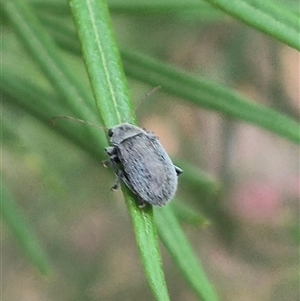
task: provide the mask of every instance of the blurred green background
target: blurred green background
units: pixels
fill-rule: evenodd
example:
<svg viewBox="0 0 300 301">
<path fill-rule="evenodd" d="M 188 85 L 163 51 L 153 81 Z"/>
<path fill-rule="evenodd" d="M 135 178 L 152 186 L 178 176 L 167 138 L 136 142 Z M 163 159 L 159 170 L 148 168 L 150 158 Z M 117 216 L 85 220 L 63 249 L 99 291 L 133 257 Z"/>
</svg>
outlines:
<svg viewBox="0 0 300 301">
<path fill-rule="evenodd" d="M 217 113 L 202 109 L 160 91 L 140 103 L 151 87 L 128 77 L 131 96 L 134 101 L 140 126 L 156 133 L 171 156 L 209 174 L 223 184 L 217 196 L 201 194 L 193 184 L 185 185 L 179 180 L 178 196 L 173 205 L 180 211 L 182 203 L 189 206 L 207 221 L 193 222 L 182 219 L 183 226 L 221 300 L 236 301 L 290 301 L 299 299 L 299 148 L 290 142 L 251 125 L 235 121 Z M 130 221 L 121 192 L 111 192 L 110 188 L 114 181 L 114 175 L 82 150 L 59 135 L 12 102 L 3 89 L 2 94 L 2 171 L 2 184 L 21 217 L 26 220 L 46 252 L 53 268 L 49 276 L 43 275 L 32 266 L 5 220 L 2 221 L 2 300 L 94 300 L 121 301 L 154 300 L 142 270 Z M 168 8 L 156 10 L 127 8 L 114 1 L 109 1 L 115 33 L 120 48 L 137 50 L 239 92 L 249 98 L 280 111 L 294 119 L 299 120 L 299 56 L 298 52 L 205 5 L 200 9 L 183 9 L 179 12 Z M 67 26 L 76 35 L 67 3 L 58 1 L 34 1 L 29 2 L 62 49 L 63 58 L 72 68 L 78 80 L 89 85 L 79 49 L 73 37 L 62 46 L 59 36 L 61 26 Z M 51 87 L 4 17 L 2 21 L 2 48 L 1 52 L 3 69 L 19 75 L 51 91 Z M 164 267 L 171 300 L 197 300 L 162 247 Z M 287 4 L 292 11 L 297 7 L 292 0 Z M 86 125 L 78 124 L 71 125 L 79 130 Z M 60 116 L 69 113 L 61 111 Z"/>
</svg>

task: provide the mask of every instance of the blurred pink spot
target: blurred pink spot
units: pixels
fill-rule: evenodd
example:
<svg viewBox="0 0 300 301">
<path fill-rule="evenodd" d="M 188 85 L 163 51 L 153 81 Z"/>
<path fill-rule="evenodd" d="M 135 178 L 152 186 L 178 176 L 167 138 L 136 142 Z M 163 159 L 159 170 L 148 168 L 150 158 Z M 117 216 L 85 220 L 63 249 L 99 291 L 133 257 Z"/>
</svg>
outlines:
<svg viewBox="0 0 300 301">
<path fill-rule="evenodd" d="M 277 220 L 279 216 L 282 211 L 282 204 L 280 195 L 278 191 L 277 187 L 268 182 L 246 182 L 238 187 L 234 193 L 233 200 L 234 210 L 237 215 L 242 218 L 249 220 L 253 222 L 273 222 Z"/>
<path fill-rule="evenodd" d="M 300 194 L 300 178 L 299 176 L 295 176 L 293 177 L 292 177 L 287 186 L 288 194 L 290 197 L 299 198 Z"/>
</svg>

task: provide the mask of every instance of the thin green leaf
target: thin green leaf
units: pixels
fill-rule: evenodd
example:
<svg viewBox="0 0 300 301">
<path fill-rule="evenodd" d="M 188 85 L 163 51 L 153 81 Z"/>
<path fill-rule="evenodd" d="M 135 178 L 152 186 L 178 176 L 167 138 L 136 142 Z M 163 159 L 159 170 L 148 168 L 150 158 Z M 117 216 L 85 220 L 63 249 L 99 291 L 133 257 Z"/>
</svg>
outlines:
<svg viewBox="0 0 300 301">
<path fill-rule="evenodd" d="M 203 0 L 184 0 L 186 1 L 178 0 L 163 0 L 165 1 L 156 0 L 152 1 L 144 0 L 135 1 L 137 0 L 108 0 L 107 3 L 110 11 L 114 12 L 129 13 L 141 13 L 145 12 L 150 13 L 156 12 L 165 13 L 173 13 L 185 11 L 196 10 L 200 11 L 209 8 L 215 10 L 212 5 L 208 4 Z M 30 0 L 30 3 L 36 7 L 37 9 L 47 11 L 51 10 L 55 12 L 66 12 L 67 10 L 65 2 L 59 1 L 47 1 L 43 2 L 35 0 Z"/>
<path fill-rule="evenodd" d="M 196 188 L 198 192 L 203 192 L 207 193 L 212 196 L 215 196 L 221 191 L 222 185 L 216 178 L 212 176 L 207 173 L 202 171 L 195 167 L 190 165 L 185 162 L 177 160 L 175 160 L 175 164 L 181 167 L 184 171 L 184 172 L 181 177 L 181 181 L 183 182 L 184 186 Z"/>
<path fill-rule="evenodd" d="M 57 95 L 48 91 L 34 83 L 24 79 L 23 74 L 17 74 L 13 71 L 8 69 L 3 65 L 2 72 L 2 87 L 3 99 L 9 98 L 9 102 L 20 107 L 31 115 L 36 117 L 46 125 L 58 133 L 62 135 L 87 152 L 98 161 L 104 160 L 104 155 L 103 148 L 107 143 L 102 131 L 97 128 L 91 130 L 91 135 L 88 140 L 82 126 L 69 122 L 65 123 L 61 122 L 56 123 L 54 127 L 49 123 L 49 114 L 52 116 L 58 115 L 61 111 L 66 110 L 61 98 Z M 187 187 L 196 187 L 197 191 L 201 193 L 206 193 L 213 197 L 221 191 L 221 183 L 214 177 L 182 161 L 175 160 L 175 164 L 182 167 L 184 172 L 180 179 L 183 185 Z M 92 141 L 96 141 L 95 145 Z"/>
<path fill-rule="evenodd" d="M 79 82 L 70 68 L 64 61 L 57 47 L 48 33 L 44 29 L 40 22 L 31 9 L 30 6 L 23 1 L 19 0 L 4 0 L 3 10 L 10 22 L 30 53 L 56 90 L 62 95 L 65 102 L 70 110 L 75 116 L 86 119 L 93 115 L 91 113 L 93 106 L 93 104 L 91 96 L 87 89 Z"/>
<path fill-rule="evenodd" d="M 255 125 L 279 135 L 295 143 L 300 143 L 299 124 L 289 117 L 281 113 L 254 102 L 225 87 L 216 84 L 200 78 L 192 74 L 173 67 L 157 60 L 141 54 L 140 53 L 123 50 L 122 55 L 125 71 L 129 76 L 154 86 L 162 85 L 164 91 L 182 98 L 187 101 L 191 101 L 196 104 L 207 109 L 223 113 L 230 117 L 238 119 Z M 69 42 L 71 44 L 64 45 L 68 50 L 78 52 L 78 48 L 75 41 Z M 70 29 L 62 26 L 60 33 L 65 32 L 65 36 L 70 36 L 74 35 Z M 61 39 L 58 43 L 63 44 L 66 40 Z M 55 31 L 55 23 L 50 27 Z"/>
<path fill-rule="evenodd" d="M 218 13 L 215 11 L 220 10 L 240 20 L 248 25 L 257 29 L 299 50 L 300 44 L 297 35 L 299 35 L 299 23 L 297 13 L 299 13 L 299 7 L 298 3 L 290 3 L 266 0 L 235 0 L 231 1 L 223 0 L 189 0 L 185 1 L 179 0 L 167 0 L 163 1 L 157 0 L 153 1 L 141 0 L 138 1 L 134 0 L 122 1 L 124 0 L 111 0 L 107 2 L 111 12 L 129 13 L 166 13 L 170 14 L 179 13 L 184 14 L 192 11 L 200 15 L 202 22 L 206 13 L 211 12 Z M 44 3 L 40 1 L 32 0 L 30 2 L 39 10 L 44 10 L 47 14 L 51 11 L 62 13 L 67 11 L 65 2 L 49 1 Z M 294 11 L 290 10 L 294 7 Z"/>
<path fill-rule="evenodd" d="M 284 7 L 276 3 L 266 0 L 263 1 L 259 0 L 204 0 L 250 26 L 255 28 L 288 45 L 300 51 L 299 30 L 299 21 L 297 15 L 289 11 Z"/>
<path fill-rule="evenodd" d="M 158 225 L 159 234 L 165 246 L 187 281 L 202 301 L 216 301 L 218 298 L 213 288 L 207 278 L 187 239 L 176 219 L 170 207 L 155 209 L 155 219 Z"/>
<path fill-rule="evenodd" d="M 122 51 L 123 62 L 126 74 L 136 79 L 147 83 L 154 86 L 161 85 L 163 90 L 177 96 L 194 103 L 204 108 L 222 113 L 230 117 L 235 118 L 253 124 L 270 131 L 287 139 L 295 143 L 300 143 L 300 139 L 299 124 L 295 121 L 287 116 L 272 109 L 249 100 L 235 92 L 229 89 L 203 79 L 162 62 L 141 54 L 128 51 Z"/>
<path fill-rule="evenodd" d="M 80 41 L 82 45 L 83 56 L 85 61 L 99 113 L 103 119 L 105 125 L 109 127 L 126 121 L 130 115 L 132 110 L 130 104 L 128 94 L 128 90 L 125 84 L 125 76 L 122 71 L 120 58 L 116 44 L 113 39 L 112 30 L 108 13 L 106 14 L 104 1 L 99 1 L 100 3 L 96 5 L 96 1 L 91 0 L 87 1 L 75 1 L 71 0 L 70 3 L 72 10 Z"/>
<path fill-rule="evenodd" d="M 91 118 L 95 115 L 90 110 L 91 105 L 89 95 L 84 93 L 84 88 L 79 89 L 80 85 L 74 79 L 74 77 L 64 64 L 57 52 L 56 47 L 52 41 L 43 30 L 39 22 L 26 4 L 21 1 L 4 1 L 4 9 L 6 14 L 26 46 L 37 60 L 39 64 L 67 103 L 69 109 L 79 117 L 89 119 L 84 116 Z M 169 300 L 167 292 L 161 265 L 157 237 L 155 230 L 151 209 L 144 212 L 137 208 L 135 200 L 126 191 L 126 200 L 133 220 L 138 242 L 149 283 L 158 300 Z M 111 114 L 106 114 L 110 107 L 110 102 L 104 103 L 105 109 L 102 116 L 108 126 L 114 124 L 121 119 L 121 114 L 125 114 L 131 111 L 130 107 L 127 102 L 122 102 L 125 94 L 123 90 L 123 78 L 119 76 L 114 87 L 110 86 L 111 82 L 105 87 L 112 96 L 116 91 L 112 90 L 117 87 L 118 94 Z M 109 57 L 109 61 L 117 64 L 113 51 L 113 55 Z M 102 45 L 105 50 L 110 52 L 112 49 Z M 103 2 L 98 4 L 103 6 Z M 114 68 L 113 65 L 108 68 Z M 96 81 L 92 80 L 92 83 Z M 102 62 L 107 63 L 107 61 Z"/>
<path fill-rule="evenodd" d="M 203 227 L 210 223 L 209 222 L 203 215 L 202 216 L 199 212 L 187 205 L 182 201 L 181 202 L 174 199 L 170 205 L 175 215 L 178 220 L 188 224 L 194 225 L 198 227 Z"/>
<path fill-rule="evenodd" d="M 1 216 L 13 234 L 20 244 L 21 248 L 28 257 L 34 266 L 36 266 L 39 271 L 44 274 L 49 274 L 52 268 L 48 256 L 44 250 L 40 241 L 36 236 L 32 228 L 29 224 L 25 217 L 20 211 L 17 207 L 12 198 L 5 189 L 2 182 L 1 184 Z"/>
<path fill-rule="evenodd" d="M 21 74 L 17 74 L 3 65 L 2 82 L 2 90 L 4 102 L 8 97 L 10 103 L 17 105 L 27 112 L 41 121 L 48 127 L 65 137 L 86 151 L 94 158 L 99 161 L 104 160 L 104 155 L 103 148 L 107 143 L 102 131 L 97 128 L 92 130 L 90 139 L 86 139 L 86 133 L 82 131 L 83 127 L 77 125 L 71 122 L 57 122 L 54 126 L 49 123 L 49 114 L 53 116 L 59 115 L 60 112 L 66 110 L 60 97 L 57 95 L 46 90 L 34 83 L 24 80 Z M 185 170 L 181 177 L 181 181 L 184 186 L 190 187 L 197 187 L 197 191 L 207 193 L 212 196 L 216 195 L 221 190 L 221 183 L 210 175 L 182 161 L 175 160 L 176 165 L 180 166 Z M 95 140 L 97 144 L 92 143 Z"/>
<path fill-rule="evenodd" d="M 90 0 L 86 1 L 80 0 L 71 0 L 70 2 L 74 18 L 82 48 L 85 61 L 99 112 L 106 126 L 110 127 L 125 121 L 129 117 L 132 110 L 129 101 L 127 88 L 125 84 L 125 77 L 122 72 L 119 54 L 113 37 L 108 10 L 105 1 L 98 1 Z M 138 209 L 135 198 L 123 187 L 124 194 L 126 201 L 132 220 L 138 246 L 148 281 L 153 292 L 157 300 L 169 300 L 161 263 L 161 259 L 158 244 L 157 236 L 153 218 L 152 208 L 150 207 L 145 210 Z"/>
<path fill-rule="evenodd" d="M 40 99 L 44 99 L 47 104 L 50 98 L 53 100 L 52 104 L 54 108 L 50 107 L 46 109 L 55 110 L 56 98 L 40 88 L 23 81 L 16 74 L 11 76 L 17 80 L 12 81 L 10 77 L 6 75 L 10 73 L 6 69 L 3 78 L 4 82 L 3 87 L 4 96 L 8 95 L 13 98 L 9 101 L 19 105 L 30 113 L 43 121 L 47 125 L 49 125 L 47 116 L 43 115 L 45 107 L 36 105 Z M 93 148 L 89 147 L 90 143 L 86 143 L 86 139 L 81 136 L 78 129 L 69 128 L 72 124 L 68 123 L 66 124 L 57 124 L 54 130 L 72 140 L 76 144 L 80 146 L 98 160 L 102 158 L 102 151 L 98 148 Z M 217 191 L 219 186 L 213 178 L 204 174 L 200 173 L 182 162 L 179 163 L 185 168 L 184 177 L 186 178 L 183 182 L 192 181 L 193 184 L 198 179 L 196 186 L 210 193 L 213 193 Z M 145 217 L 140 215 L 140 209 L 135 209 L 135 206 L 131 206 L 132 210 L 138 210 L 137 215 L 137 219 L 140 219 L 134 225 L 137 229 L 134 230 L 141 236 L 140 238 L 144 244 L 148 244 L 148 240 L 151 239 L 151 234 L 144 235 L 144 231 L 140 231 L 140 224 L 147 224 L 141 228 L 147 228 L 146 233 L 150 233 L 156 229 L 153 227 L 152 222 L 149 221 L 148 216 Z M 158 227 L 165 232 L 173 232 L 172 228 L 173 224 L 164 223 L 162 224 L 158 223 Z M 189 219 L 199 222 L 201 221 L 199 215 L 196 216 L 189 213 Z M 144 256 L 151 259 L 153 250 L 150 248 L 146 250 L 150 252 L 148 255 L 145 251 Z M 190 272 L 194 273 L 197 266 L 194 265 Z M 183 264 L 175 260 L 176 265 L 180 266 Z M 196 274 L 203 274 L 202 270 L 199 270 Z M 197 287 L 195 288 L 200 291 L 203 289 Z M 165 247 L 168 249 L 169 242 Z"/>
<path fill-rule="evenodd" d="M 48 91 L 41 87 L 36 83 L 32 83 L 28 80 L 23 79 L 25 75 L 17 74 L 3 65 L 1 77 L 3 102 L 5 103 L 7 99 L 10 104 L 14 104 L 20 107 L 31 115 L 42 121 L 45 125 L 71 141 L 86 151 L 95 159 L 99 162 L 104 159 L 104 153 L 103 148 L 107 143 L 103 130 L 96 127 L 84 126 L 78 126 L 78 124 L 71 122 L 56 122 L 54 125 L 50 123 L 49 116 L 56 116 L 61 115 L 61 112 L 69 113 L 69 109 L 65 105 L 62 98 L 56 94 Z M 88 132 L 86 131 L 86 127 L 88 127 Z"/>
<path fill-rule="evenodd" d="M 121 0 L 108 0 L 109 8 L 118 12 L 125 12 L 130 13 L 137 12 L 144 13 L 142 12 L 152 13 L 156 12 L 165 13 L 183 12 L 189 10 L 198 10 L 210 8 L 213 9 L 213 7 L 202 0 L 184 0 L 186 1 L 178 0 L 163 0 L 165 1 L 157 0 L 150 1 L 144 0 L 140 1 L 132 0 L 123 1 Z"/>
</svg>

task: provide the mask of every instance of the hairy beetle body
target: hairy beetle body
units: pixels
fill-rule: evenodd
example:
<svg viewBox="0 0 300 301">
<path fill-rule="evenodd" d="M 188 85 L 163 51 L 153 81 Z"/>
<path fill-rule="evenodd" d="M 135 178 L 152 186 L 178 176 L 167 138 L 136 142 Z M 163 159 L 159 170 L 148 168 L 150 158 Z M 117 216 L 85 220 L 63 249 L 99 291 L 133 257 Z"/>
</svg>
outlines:
<svg viewBox="0 0 300 301">
<path fill-rule="evenodd" d="M 125 123 L 109 129 L 108 133 L 110 140 L 112 146 L 105 149 L 110 158 L 110 163 L 116 175 L 138 196 L 142 208 L 146 203 L 159 206 L 164 205 L 173 198 L 177 190 L 178 176 L 183 171 L 179 168 L 174 166 L 170 158 L 158 140 L 157 136 L 138 127 L 127 123 Z M 117 188 L 118 183 L 112 187 Z"/>
</svg>

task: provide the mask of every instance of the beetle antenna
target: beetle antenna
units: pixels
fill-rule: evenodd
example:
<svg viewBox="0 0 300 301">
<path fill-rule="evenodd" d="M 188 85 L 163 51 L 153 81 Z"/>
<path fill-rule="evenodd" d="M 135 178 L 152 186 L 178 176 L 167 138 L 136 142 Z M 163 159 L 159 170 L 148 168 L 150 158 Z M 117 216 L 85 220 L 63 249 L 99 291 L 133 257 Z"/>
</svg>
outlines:
<svg viewBox="0 0 300 301">
<path fill-rule="evenodd" d="M 52 126 L 54 126 L 57 119 L 66 119 L 68 120 L 78 122 L 87 125 L 104 129 L 108 129 L 105 127 L 103 127 L 99 125 L 91 123 L 81 119 L 70 116 L 54 116 L 50 118 L 50 122 Z M 128 118 L 127 117 L 127 122 L 132 118 L 137 108 L 149 97 L 160 89 L 161 89 L 161 86 L 157 86 L 150 90 L 138 103 L 136 107 L 136 109 L 132 110 L 132 111 Z"/>
<path fill-rule="evenodd" d="M 143 102 L 149 98 L 149 97 L 162 88 L 161 86 L 157 86 L 153 88 L 148 92 L 147 93 L 137 104 L 135 109 L 133 109 L 129 116 L 126 120 L 126 122 L 127 122 L 132 119 L 133 116 L 136 111 Z"/>
<path fill-rule="evenodd" d="M 96 124 L 91 123 L 81 119 L 70 116 L 54 116 L 50 118 L 50 122 L 53 127 L 55 124 L 55 120 L 60 119 L 66 119 L 68 120 L 77 122 L 85 124 L 91 126 L 101 128 L 103 129 L 104 127 L 101 126 Z"/>
</svg>

